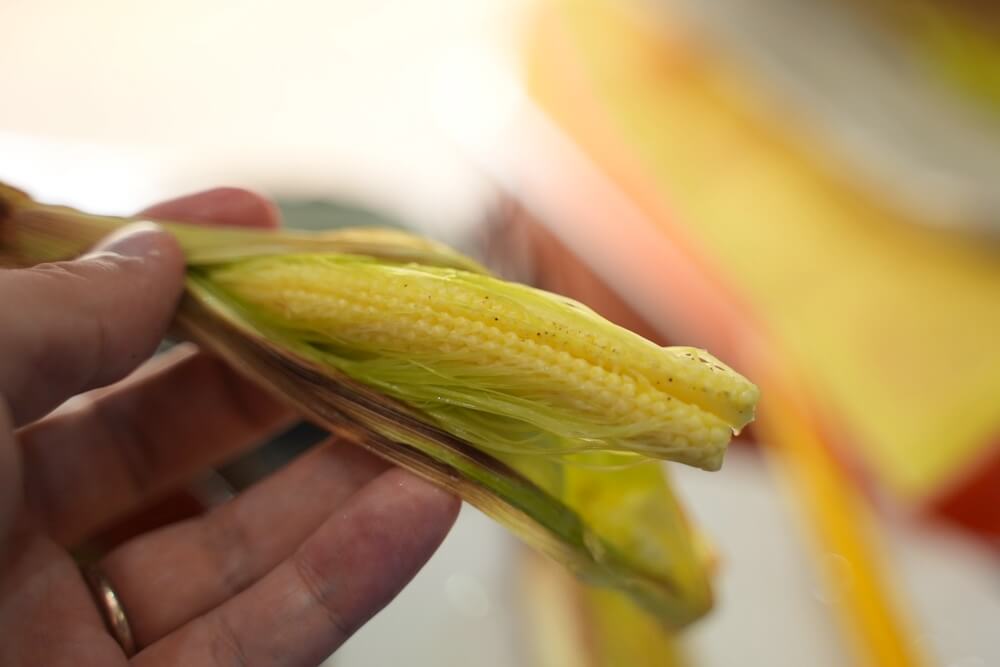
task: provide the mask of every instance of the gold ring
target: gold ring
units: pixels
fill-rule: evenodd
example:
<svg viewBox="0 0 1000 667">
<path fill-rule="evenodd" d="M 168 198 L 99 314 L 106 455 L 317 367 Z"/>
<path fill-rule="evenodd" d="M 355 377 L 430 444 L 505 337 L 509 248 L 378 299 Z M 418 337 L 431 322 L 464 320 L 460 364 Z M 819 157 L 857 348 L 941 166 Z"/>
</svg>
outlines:
<svg viewBox="0 0 1000 667">
<path fill-rule="evenodd" d="M 111 634 L 119 644 L 127 657 L 134 656 L 136 649 L 136 644 L 123 606 L 117 594 L 102 571 L 97 566 L 90 566 L 83 569 L 83 573 L 97 604 L 101 611 L 108 629 Z"/>
</svg>

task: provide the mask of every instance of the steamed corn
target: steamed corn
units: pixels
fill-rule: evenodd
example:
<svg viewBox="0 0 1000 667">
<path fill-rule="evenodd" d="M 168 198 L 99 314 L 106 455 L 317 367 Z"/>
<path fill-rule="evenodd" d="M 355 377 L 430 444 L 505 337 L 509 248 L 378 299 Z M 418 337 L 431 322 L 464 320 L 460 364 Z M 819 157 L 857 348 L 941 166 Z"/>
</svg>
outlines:
<svg viewBox="0 0 1000 667">
<path fill-rule="evenodd" d="M 666 626 L 681 627 L 703 614 L 712 603 L 707 567 L 656 457 L 717 470 L 731 435 L 752 419 L 758 391 L 751 383 L 703 351 L 690 348 L 662 348 L 608 322 L 576 302 L 488 276 L 477 264 L 447 248 L 403 233 L 380 230 L 345 230 L 317 235 L 206 228 L 167 222 L 164 226 L 178 238 L 188 260 L 187 294 L 176 317 L 182 331 L 338 434 L 457 493 L 589 581 L 624 592 Z M 123 221 L 42 205 L 0 183 L 0 265 L 24 265 L 73 257 Z"/>
<path fill-rule="evenodd" d="M 705 352 L 688 348 L 661 348 L 602 319 L 579 304 L 534 289 L 469 272 L 432 266 L 387 264 L 356 255 L 309 255 L 271 256 L 203 268 L 198 276 L 237 302 L 251 318 L 304 342 L 341 371 L 425 412 L 450 431 L 483 447 L 513 452 L 560 453 L 597 449 L 635 452 L 717 470 L 732 433 L 751 419 L 757 388 Z"/>
</svg>

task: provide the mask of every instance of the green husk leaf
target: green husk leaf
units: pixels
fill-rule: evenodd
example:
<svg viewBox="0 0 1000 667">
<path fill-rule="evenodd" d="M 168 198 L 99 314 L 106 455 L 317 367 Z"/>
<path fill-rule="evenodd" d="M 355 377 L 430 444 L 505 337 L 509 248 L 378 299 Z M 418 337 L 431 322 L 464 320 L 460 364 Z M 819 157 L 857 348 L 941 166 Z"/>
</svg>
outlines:
<svg viewBox="0 0 1000 667">
<path fill-rule="evenodd" d="M 486 273 L 481 265 L 442 244 L 394 229 L 363 227 L 350 227 L 314 233 L 208 226 L 156 220 L 178 240 L 189 266 L 231 262 L 246 258 L 302 252 L 325 252 L 367 256 L 395 262 L 410 262 L 459 269 L 473 273 Z M 130 223 L 148 219 L 141 216 L 126 218 L 86 214 L 67 207 L 35 203 L 26 193 L 0 182 L 0 223 L 6 218 L 6 224 L 0 226 L 0 252 L 6 265 L 26 265 L 67 259 L 80 255 L 113 231 Z"/>
</svg>

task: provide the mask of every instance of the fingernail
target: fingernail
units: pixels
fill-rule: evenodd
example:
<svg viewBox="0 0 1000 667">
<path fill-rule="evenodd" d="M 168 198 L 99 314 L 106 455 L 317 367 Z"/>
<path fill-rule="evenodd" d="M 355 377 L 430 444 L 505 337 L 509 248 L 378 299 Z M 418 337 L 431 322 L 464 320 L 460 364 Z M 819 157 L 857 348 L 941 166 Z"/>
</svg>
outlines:
<svg viewBox="0 0 1000 667">
<path fill-rule="evenodd" d="M 160 254 L 163 242 L 163 229 L 157 224 L 147 221 L 143 221 L 130 224 L 114 232 L 96 245 L 84 258 L 96 255 L 110 253 L 130 257 L 155 257 Z"/>
</svg>

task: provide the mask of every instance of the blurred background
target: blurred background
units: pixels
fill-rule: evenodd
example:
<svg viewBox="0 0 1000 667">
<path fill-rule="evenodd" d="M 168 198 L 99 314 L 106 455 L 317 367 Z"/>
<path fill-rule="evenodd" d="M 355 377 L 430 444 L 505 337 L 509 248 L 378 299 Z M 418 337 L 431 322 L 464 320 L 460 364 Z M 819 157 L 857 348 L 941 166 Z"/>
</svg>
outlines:
<svg viewBox="0 0 1000 667">
<path fill-rule="evenodd" d="M 175 2 L 8 0 L 0 9 L 3 103 L 0 107 L 0 178 L 42 199 L 104 213 L 129 214 L 158 199 L 222 184 L 255 188 L 278 199 L 290 225 L 388 224 L 406 226 L 475 254 L 507 277 L 568 294 L 657 342 L 704 346 L 761 385 L 764 398 L 754 431 L 734 445 L 721 473 L 672 469 L 687 509 L 718 552 L 717 610 L 677 640 L 677 650 L 647 663 L 701 666 L 1000 665 L 1000 345 L 1000 9 L 975 0 L 438 0 Z M 476 511 L 465 506 L 455 531 L 413 585 L 329 661 L 340 667 L 393 665 L 606 666 L 586 649 L 594 624 L 567 583 Z M 316 439 L 305 426 L 222 471 L 232 485 L 245 484 Z"/>
</svg>

